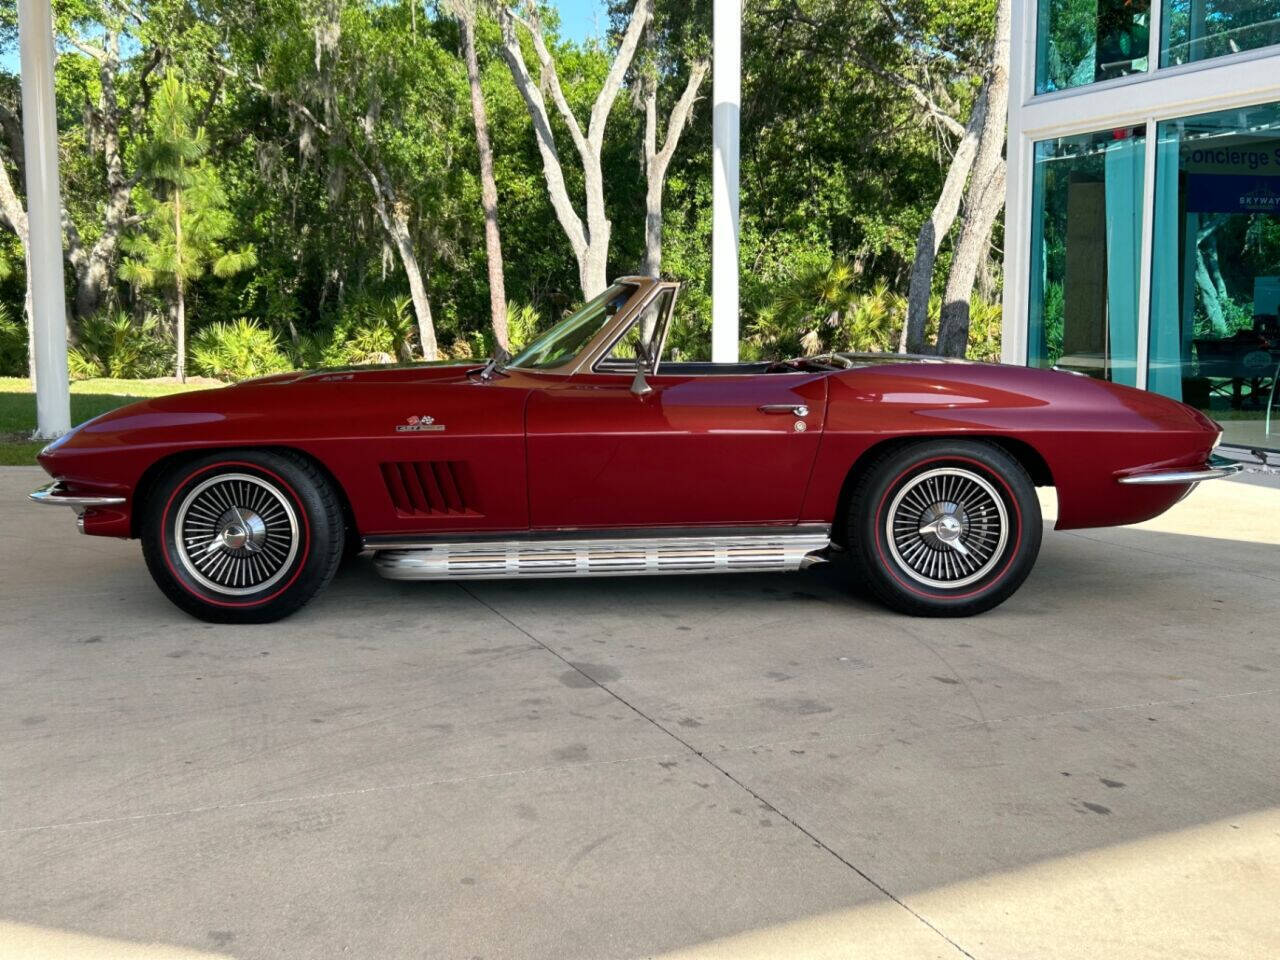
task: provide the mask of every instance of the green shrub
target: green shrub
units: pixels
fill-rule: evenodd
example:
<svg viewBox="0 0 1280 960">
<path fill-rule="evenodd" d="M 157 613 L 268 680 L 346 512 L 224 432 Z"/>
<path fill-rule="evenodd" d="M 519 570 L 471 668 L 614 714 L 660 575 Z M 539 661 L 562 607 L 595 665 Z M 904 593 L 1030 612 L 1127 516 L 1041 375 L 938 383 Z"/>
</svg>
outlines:
<svg viewBox="0 0 1280 960">
<path fill-rule="evenodd" d="M 364 300 L 354 315 L 354 324 L 349 327 L 346 342 L 357 363 L 384 363 L 413 360 L 413 339 L 417 331 L 410 297 L 400 296 Z"/>
<path fill-rule="evenodd" d="M 156 316 L 149 316 L 138 322 L 122 311 L 112 315 L 105 312 L 88 317 L 81 325 L 79 345 L 68 352 L 68 365 L 71 378 L 77 380 L 105 376 L 122 379 L 143 379 L 171 374 L 174 354 L 172 343 Z"/>
<path fill-rule="evenodd" d="M 99 360 L 80 347 L 69 348 L 68 355 L 68 369 L 70 381 L 77 381 L 93 379 L 106 376 L 105 369 Z"/>
<path fill-rule="evenodd" d="M 0 303 L 0 376 L 25 376 L 28 371 L 28 349 L 27 330 L 25 324 L 15 317 L 7 305 Z"/>
<path fill-rule="evenodd" d="M 291 370 L 291 363 L 281 350 L 275 333 L 242 318 L 231 322 L 217 322 L 202 329 L 193 337 L 190 365 L 199 375 L 227 380 L 238 380 Z"/>
<path fill-rule="evenodd" d="M 837 350 L 855 352 L 892 352 L 897 349 L 900 332 L 905 319 L 907 306 L 905 298 L 889 290 L 884 283 L 878 283 L 869 292 L 852 297 L 845 302 L 838 333 L 835 338 Z"/>
<path fill-rule="evenodd" d="M 543 331 L 544 323 L 542 315 L 532 305 L 513 302 L 507 304 L 508 339 L 511 355 L 517 354 Z M 494 353 L 494 339 L 491 323 L 486 322 L 482 328 L 461 334 L 441 353 L 446 359 L 461 360 L 492 357 Z"/>
<path fill-rule="evenodd" d="M 672 361 L 690 361 L 710 358 L 711 323 L 709 310 L 686 309 L 686 295 L 683 289 L 677 301 L 666 343 L 666 353 Z M 744 361 L 755 358 L 749 357 L 749 350 L 759 350 L 757 346 L 744 341 L 740 349 Z"/>
<path fill-rule="evenodd" d="M 858 290 L 859 269 L 845 258 L 803 267 L 756 316 L 748 326 L 747 337 L 754 355 L 771 359 L 836 352 L 892 351 L 896 349 L 898 336 L 905 314 L 905 300 L 881 282 L 867 292 Z"/>
<path fill-rule="evenodd" d="M 838 259 L 800 270 L 747 325 L 740 355 L 745 359 L 780 359 L 803 355 L 810 356 L 833 352 L 896 352 L 907 311 L 907 299 L 880 281 L 869 290 L 856 289 L 857 269 L 847 261 Z M 970 325 L 967 358 L 998 363 L 1001 353 L 1001 303 L 986 301 L 975 294 L 970 303 Z M 925 332 L 926 344 L 937 343 L 942 298 L 936 295 L 930 299 Z"/>
<path fill-rule="evenodd" d="M 474 331 L 468 336 L 458 336 L 449 347 L 442 350 L 442 358 L 458 361 L 463 360 L 470 360 L 476 357 L 478 348 L 483 351 L 485 340 L 479 332 Z"/>
<path fill-rule="evenodd" d="M 530 304 L 509 303 L 507 307 L 508 338 L 513 356 L 530 343 L 543 331 L 543 319 L 540 313 Z"/>
<path fill-rule="evenodd" d="M 328 367 L 413 361 L 414 357 L 414 339 L 417 333 L 416 322 L 410 297 L 367 296 L 355 298 L 344 307 L 329 334 L 301 338 L 297 352 L 302 365 Z"/>
<path fill-rule="evenodd" d="M 971 360 L 996 363 L 1001 361 L 1002 307 L 1000 302 L 988 302 L 975 295 L 970 301 L 970 323 L 966 357 Z"/>
</svg>

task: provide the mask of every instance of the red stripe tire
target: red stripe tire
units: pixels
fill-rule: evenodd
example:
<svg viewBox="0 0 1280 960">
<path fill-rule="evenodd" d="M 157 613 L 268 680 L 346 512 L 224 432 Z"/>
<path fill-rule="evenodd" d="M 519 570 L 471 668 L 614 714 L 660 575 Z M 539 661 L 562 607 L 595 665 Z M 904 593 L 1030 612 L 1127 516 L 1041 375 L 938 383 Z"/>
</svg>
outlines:
<svg viewBox="0 0 1280 960">
<path fill-rule="evenodd" d="M 995 444 L 963 440 L 929 440 L 894 449 L 870 464 L 858 479 L 848 509 L 847 541 L 850 555 L 872 592 L 887 605 L 906 613 L 923 616 L 966 616 L 989 610 L 1006 600 L 1024 581 L 1034 564 L 1041 542 L 1042 522 L 1035 488 L 1022 465 Z"/>
<path fill-rule="evenodd" d="M 338 499 L 326 477 L 305 458 L 286 452 L 242 450 L 207 455 L 172 468 L 160 481 L 142 505 L 142 546 L 148 568 L 160 589 L 174 604 L 201 620 L 224 623 L 263 623 L 278 620 L 306 604 L 332 577 L 340 561 L 345 529 Z"/>
</svg>

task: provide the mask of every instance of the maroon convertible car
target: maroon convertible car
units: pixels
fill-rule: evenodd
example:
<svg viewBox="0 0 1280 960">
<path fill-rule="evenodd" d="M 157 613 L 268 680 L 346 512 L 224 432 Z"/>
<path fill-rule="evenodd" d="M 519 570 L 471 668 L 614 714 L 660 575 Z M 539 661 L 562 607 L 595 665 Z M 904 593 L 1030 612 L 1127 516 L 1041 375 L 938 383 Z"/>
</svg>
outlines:
<svg viewBox="0 0 1280 960">
<path fill-rule="evenodd" d="M 227 388 L 150 399 L 101 415 L 48 446 L 38 458 L 55 482 L 31 495 L 37 503 L 72 506 L 86 535 L 141 538 L 145 561 L 162 591 L 183 610 L 212 622 L 267 622 L 296 611 L 330 580 L 345 549 L 368 549 L 379 574 L 400 580 L 785 571 L 844 556 L 884 602 L 910 614 L 956 616 L 986 611 L 1014 593 L 1034 564 L 1043 530 L 1035 486 L 1057 487 L 1060 528 L 1129 524 L 1161 514 L 1199 482 L 1238 468 L 1211 455 L 1221 430 L 1197 410 L 1154 394 L 1062 372 L 907 357 L 838 354 L 774 362 L 723 364 L 666 361 L 662 355 L 677 284 L 625 277 L 504 364 L 382 367 L 274 375 Z"/>
</svg>

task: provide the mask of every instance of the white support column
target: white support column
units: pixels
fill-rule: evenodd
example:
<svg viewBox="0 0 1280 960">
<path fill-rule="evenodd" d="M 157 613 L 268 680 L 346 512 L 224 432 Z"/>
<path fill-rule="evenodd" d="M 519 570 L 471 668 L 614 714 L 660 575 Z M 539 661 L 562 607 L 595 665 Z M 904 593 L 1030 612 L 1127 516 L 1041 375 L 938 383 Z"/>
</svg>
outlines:
<svg viewBox="0 0 1280 960">
<path fill-rule="evenodd" d="M 742 0 L 714 0 L 713 17 L 713 227 L 712 274 L 712 361 L 717 362 L 737 362 L 739 355 L 739 124 L 741 93 L 741 22 Z"/>
<path fill-rule="evenodd" d="M 1011 42 L 1009 78 L 1006 198 L 1004 236 L 1002 328 L 1002 363 L 1025 365 L 1028 359 L 1028 332 L 1031 256 L 1032 186 L 1034 174 L 1034 149 L 1032 141 L 1023 135 L 1023 106 L 1031 97 L 1035 88 L 1035 67 L 1037 44 L 1037 0 L 1013 0 L 1011 11 Z"/>
<path fill-rule="evenodd" d="M 1153 271 L 1155 196 L 1155 183 L 1158 145 L 1157 136 L 1158 125 L 1156 117 L 1147 117 L 1143 175 L 1142 204 L 1141 261 L 1140 265 L 1136 347 L 1136 387 L 1147 390 L 1149 382 L 1149 370 L 1151 307 Z"/>
<path fill-rule="evenodd" d="M 28 319 L 34 328 L 37 419 L 36 439 L 52 439 L 70 430 L 70 420 L 58 151 L 53 77 L 54 55 L 50 0 L 18 0 L 25 167 L 29 230 L 28 255 L 33 315 Z"/>
<path fill-rule="evenodd" d="M 1148 31 L 1149 35 L 1147 75 L 1157 70 L 1160 65 L 1161 51 L 1163 44 L 1163 31 L 1164 5 L 1163 0 L 1148 0 L 1149 4 L 1148 15 Z M 1194 12 L 1195 0 L 1193 0 L 1193 18 Z M 1200 0 L 1202 7 L 1204 0 Z"/>
</svg>

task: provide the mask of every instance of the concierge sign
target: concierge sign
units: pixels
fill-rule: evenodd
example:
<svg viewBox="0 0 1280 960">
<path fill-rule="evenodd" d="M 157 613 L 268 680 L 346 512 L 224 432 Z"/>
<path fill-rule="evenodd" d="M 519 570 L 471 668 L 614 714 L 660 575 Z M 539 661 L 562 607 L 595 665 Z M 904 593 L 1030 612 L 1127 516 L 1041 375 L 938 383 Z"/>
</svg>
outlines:
<svg viewBox="0 0 1280 960">
<path fill-rule="evenodd" d="M 1187 213 L 1205 213 L 1280 214 L 1280 140 L 1215 140 L 1193 141 L 1182 146 L 1181 165 L 1187 176 L 1186 189 Z"/>
</svg>

